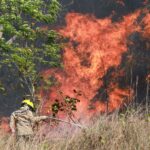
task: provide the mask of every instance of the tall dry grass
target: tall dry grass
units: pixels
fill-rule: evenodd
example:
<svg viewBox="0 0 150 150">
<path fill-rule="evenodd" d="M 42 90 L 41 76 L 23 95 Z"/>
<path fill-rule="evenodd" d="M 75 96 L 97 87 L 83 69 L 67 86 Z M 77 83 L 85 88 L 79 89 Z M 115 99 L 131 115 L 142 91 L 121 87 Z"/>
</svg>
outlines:
<svg viewBox="0 0 150 150">
<path fill-rule="evenodd" d="M 22 142 L 19 142 L 15 143 L 12 136 L 3 134 L 1 132 L 0 139 L 0 150 L 56 150 L 150 150 L 150 120 L 149 116 L 144 113 L 142 113 L 139 111 L 130 110 L 123 114 L 119 114 L 115 113 L 110 115 L 102 115 L 95 119 L 94 123 L 91 123 L 88 128 L 80 130 L 76 130 L 75 132 L 71 131 L 68 127 L 68 129 L 70 133 L 65 132 L 62 134 L 63 130 L 63 128 L 59 131 L 55 131 L 58 133 L 56 134 L 51 134 L 55 132 L 49 131 L 49 136 L 42 138 L 39 139 L 39 136 L 35 137 L 33 140 L 26 143 Z M 67 126 L 64 130 L 66 129 L 67 131 Z"/>
</svg>

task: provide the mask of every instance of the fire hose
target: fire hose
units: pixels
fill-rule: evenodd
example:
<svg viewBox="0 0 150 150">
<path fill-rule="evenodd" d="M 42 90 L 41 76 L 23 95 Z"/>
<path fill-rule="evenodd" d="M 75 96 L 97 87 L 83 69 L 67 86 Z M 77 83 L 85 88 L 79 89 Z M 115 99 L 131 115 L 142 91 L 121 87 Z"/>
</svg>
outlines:
<svg viewBox="0 0 150 150">
<path fill-rule="evenodd" d="M 48 118 L 54 120 L 68 124 L 76 126 L 83 129 L 83 128 L 87 128 L 86 127 L 79 124 L 73 123 L 63 120 L 49 116 Z"/>
</svg>

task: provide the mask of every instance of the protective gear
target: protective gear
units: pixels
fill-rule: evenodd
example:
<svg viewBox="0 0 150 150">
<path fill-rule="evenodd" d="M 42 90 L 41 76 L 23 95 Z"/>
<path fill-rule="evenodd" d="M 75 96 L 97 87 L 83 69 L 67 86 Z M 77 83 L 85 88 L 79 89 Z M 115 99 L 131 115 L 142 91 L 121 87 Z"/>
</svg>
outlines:
<svg viewBox="0 0 150 150">
<path fill-rule="evenodd" d="M 22 101 L 22 104 L 26 104 L 32 108 L 35 109 L 35 107 L 33 103 L 34 102 L 32 102 L 28 99 L 26 99 Z"/>
<path fill-rule="evenodd" d="M 25 106 L 22 107 L 18 110 L 12 113 L 10 119 L 10 127 L 12 132 L 15 133 L 16 133 L 17 136 L 25 136 L 34 135 L 34 131 L 33 129 L 35 124 L 39 122 L 48 118 L 47 116 L 34 116 L 34 114 L 30 109 L 29 107 L 25 105 Z M 23 103 L 28 104 L 25 102 L 29 102 L 31 101 L 26 101 Z M 31 104 L 33 103 L 28 103 Z"/>
</svg>

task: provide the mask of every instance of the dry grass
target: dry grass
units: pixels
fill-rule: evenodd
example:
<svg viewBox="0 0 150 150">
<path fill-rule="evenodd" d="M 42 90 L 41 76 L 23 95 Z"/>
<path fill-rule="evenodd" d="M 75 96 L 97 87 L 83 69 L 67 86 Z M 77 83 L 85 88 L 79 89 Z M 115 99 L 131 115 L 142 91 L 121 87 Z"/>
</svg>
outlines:
<svg viewBox="0 0 150 150">
<path fill-rule="evenodd" d="M 48 138 L 38 140 L 37 138 L 32 141 L 25 143 L 20 142 L 15 144 L 13 144 L 13 137 L 9 135 L 5 135 L 1 134 L 0 139 L 0 150 L 16 150 L 19 146 L 18 150 L 150 150 L 150 122 L 148 116 L 147 116 L 142 113 L 131 111 L 131 112 L 124 114 L 114 114 L 107 116 L 104 115 L 99 117 L 96 122 L 89 126 L 89 128 L 83 130 L 79 130 L 75 132 L 70 131 L 72 134 L 63 133 L 63 135 L 60 130 L 57 134 L 57 136 L 52 134 Z M 60 134 L 62 136 L 59 136 L 59 132 Z"/>
</svg>

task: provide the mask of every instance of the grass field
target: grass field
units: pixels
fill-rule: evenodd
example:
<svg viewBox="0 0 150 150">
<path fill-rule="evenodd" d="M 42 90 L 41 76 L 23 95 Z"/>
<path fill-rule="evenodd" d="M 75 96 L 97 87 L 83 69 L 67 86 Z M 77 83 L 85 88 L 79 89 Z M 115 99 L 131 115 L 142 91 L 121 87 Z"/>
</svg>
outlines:
<svg viewBox="0 0 150 150">
<path fill-rule="evenodd" d="M 7 135 L 1 132 L 0 137 L 0 150 L 17 150 L 15 149 L 22 150 L 150 150 L 150 120 L 149 116 L 144 113 L 140 111 L 135 111 L 131 110 L 124 113 L 116 113 L 109 115 L 102 115 L 92 120 L 96 120 L 91 122 L 86 129 L 80 129 L 76 130 L 66 126 L 63 127 L 59 130 L 56 128 L 49 131 L 45 131 L 50 134 L 43 133 L 47 136 L 40 138 L 39 134 L 31 141 L 25 143 L 21 140 L 15 143 L 13 136 Z"/>
</svg>

